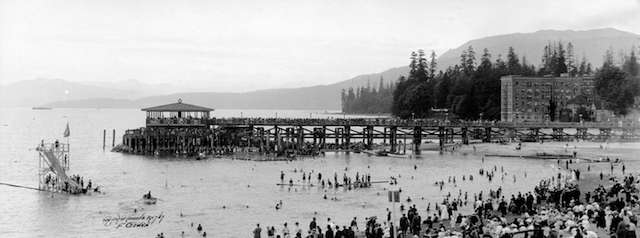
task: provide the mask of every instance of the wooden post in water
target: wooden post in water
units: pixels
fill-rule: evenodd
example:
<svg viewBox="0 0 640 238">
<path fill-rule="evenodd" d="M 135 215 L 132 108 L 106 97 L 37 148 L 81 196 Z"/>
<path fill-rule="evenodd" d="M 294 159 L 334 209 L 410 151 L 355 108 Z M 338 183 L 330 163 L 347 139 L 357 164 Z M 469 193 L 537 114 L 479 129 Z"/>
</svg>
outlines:
<svg viewBox="0 0 640 238">
<path fill-rule="evenodd" d="M 250 124 L 252 125 L 249 125 L 249 129 L 250 137 L 247 144 L 247 147 L 251 147 L 254 140 L 254 125 Z"/>
<path fill-rule="evenodd" d="M 305 132 L 303 127 L 301 126 L 299 126 L 298 129 L 298 150 L 302 150 L 302 149 L 304 145 L 304 134 Z"/>
<path fill-rule="evenodd" d="M 342 135 L 341 131 L 342 129 L 338 127 L 335 127 L 334 130 L 334 137 L 335 149 L 337 150 L 341 148 L 342 144 L 342 138 L 341 140 Z"/>
<path fill-rule="evenodd" d="M 398 148 L 396 147 L 397 145 L 397 128 L 396 126 L 392 126 L 390 129 L 390 132 L 389 141 L 391 145 L 390 152 L 395 153 L 396 153 Z"/>
<path fill-rule="evenodd" d="M 485 141 L 483 142 L 491 142 L 491 127 L 486 127 L 485 130 Z"/>
<path fill-rule="evenodd" d="M 422 127 L 418 126 L 415 126 L 414 128 L 413 142 L 414 146 L 413 149 L 413 153 L 418 154 L 420 154 L 420 147 L 422 139 Z"/>
<path fill-rule="evenodd" d="M 275 141 L 275 150 L 277 153 L 280 149 L 280 141 L 279 130 L 278 126 L 274 126 Z"/>
<path fill-rule="evenodd" d="M 344 128 L 344 132 L 346 132 L 342 135 L 344 135 L 345 141 L 346 151 L 349 152 L 350 148 L 350 133 L 351 131 L 350 126 L 345 126 Z"/>
<path fill-rule="evenodd" d="M 439 144 L 440 150 L 441 151 L 445 150 L 444 149 L 445 143 L 445 128 L 441 126 L 438 129 Z"/>
<path fill-rule="evenodd" d="M 367 149 L 372 149 L 374 139 L 373 138 L 373 130 L 374 132 L 373 126 L 367 126 L 367 136 L 366 134 L 367 139 L 366 146 L 367 144 Z"/>
<path fill-rule="evenodd" d="M 403 132 L 403 154 L 406 154 L 406 145 L 407 133 L 405 132 Z"/>
<path fill-rule="evenodd" d="M 115 141 L 116 133 L 115 129 L 113 129 L 112 134 L 112 147 L 116 146 L 115 145 Z"/>
<path fill-rule="evenodd" d="M 462 135 L 462 142 L 464 145 L 468 145 L 469 144 L 468 133 L 468 128 L 466 127 L 461 128 L 462 132 L 460 133 L 462 133 L 461 137 Z"/>
<path fill-rule="evenodd" d="M 103 149 L 105 148 L 106 144 L 106 129 L 103 129 Z"/>
<path fill-rule="evenodd" d="M 387 134 L 387 128 L 385 125 L 383 133 L 383 146 L 386 146 Z"/>
<path fill-rule="evenodd" d="M 321 140 L 322 140 L 321 144 L 322 144 L 321 148 L 324 149 L 326 148 L 326 130 L 327 132 L 326 126 L 323 125 L 322 130 L 322 136 Z"/>
</svg>

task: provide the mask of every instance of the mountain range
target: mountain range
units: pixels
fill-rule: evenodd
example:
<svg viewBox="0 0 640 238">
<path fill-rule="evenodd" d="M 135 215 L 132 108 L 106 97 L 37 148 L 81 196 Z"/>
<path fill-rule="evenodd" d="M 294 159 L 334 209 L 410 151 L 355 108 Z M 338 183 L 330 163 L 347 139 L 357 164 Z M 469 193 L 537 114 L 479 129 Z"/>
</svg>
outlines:
<svg viewBox="0 0 640 238">
<path fill-rule="evenodd" d="M 72 82 L 60 79 L 38 79 L 18 82 L 0 87 L 1 106 L 30 106 L 109 108 L 137 108 L 174 102 L 179 98 L 188 103 L 216 108 L 239 109 L 295 109 L 340 110 L 340 93 L 341 89 L 368 85 L 377 86 L 381 76 L 388 83 L 408 73 L 408 66 L 399 66 L 377 73 L 363 74 L 350 79 L 331 84 L 297 88 L 259 90 L 245 93 L 193 92 L 171 93 L 171 85 L 151 85 L 132 80 L 114 82 L 88 83 Z M 485 47 L 490 51 L 494 60 L 501 55 L 506 55 L 508 47 L 512 46 L 520 57 L 525 56 L 528 62 L 537 66 L 540 64 L 544 46 L 554 41 L 571 42 L 574 46 L 574 55 L 579 60 L 584 57 L 596 67 L 601 65 L 606 50 L 611 49 L 615 52 L 618 62 L 622 54 L 630 51 L 635 47 L 640 47 L 640 35 L 611 28 L 584 31 L 564 30 L 545 30 L 529 33 L 517 33 L 493 36 L 471 40 L 454 49 L 450 49 L 438 57 L 438 68 L 442 70 L 457 63 L 462 52 L 471 46 L 475 49 L 477 59 Z"/>
</svg>

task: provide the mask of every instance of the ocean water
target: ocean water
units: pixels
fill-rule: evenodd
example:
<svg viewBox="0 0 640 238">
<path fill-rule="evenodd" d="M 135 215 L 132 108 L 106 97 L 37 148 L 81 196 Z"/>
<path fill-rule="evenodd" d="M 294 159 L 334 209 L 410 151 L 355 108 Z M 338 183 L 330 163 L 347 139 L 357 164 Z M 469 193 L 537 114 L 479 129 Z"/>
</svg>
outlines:
<svg viewBox="0 0 640 238">
<path fill-rule="evenodd" d="M 392 207 L 387 198 L 388 184 L 376 184 L 371 188 L 346 191 L 342 189 L 323 189 L 318 187 L 302 186 L 293 188 L 278 186 L 281 171 L 298 183 L 302 183 L 300 171 L 313 172 L 313 182 L 319 172 L 325 179 L 337 173 L 340 180 L 344 173 L 353 177 L 356 172 L 371 174 L 373 181 L 386 180 L 391 176 L 397 176 L 405 205 L 416 204 L 426 219 L 426 204 L 441 201 L 448 192 L 457 195 L 460 190 L 468 192 L 471 200 L 475 192 L 502 187 L 506 194 L 529 191 L 540 179 L 552 176 L 558 172 L 555 161 L 487 157 L 483 163 L 480 154 L 458 154 L 430 152 L 411 158 L 371 157 L 364 154 L 329 153 L 322 157 L 304 159 L 291 162 L 259 162 L 225 159 L 194 160 L 190 159 L 128 155 L 110 152 L 111 130 L 116 129 L 116 144 L 120 142 L 124 129 L 144 127 L 144 112 L 131 109 L 59 109 L 38 111 L 25 108 L 0 109 L 0 182 L 37 187 L 38 155 L 33 149 L 42 139 L 49 141 L 60 138 L 68 121 L 71 129 L 71 174 L 79 174 L 101 186 L 104 193 L 77 196 L 31 190 L 0 185 L 0 237 L 153 237 L 162 231 L 169 237 L 179 237 L 183 230 L 186 237 L 197 237 L 190 223 L 201 224 L 211 237 L 248 237 L 257 222 L 264 226 L 275 226 L 279 231 L 285 221 L 292 225 L 296 220 L 305 228 L 313 216 L 324 226 L 328 216 L 337 223 L 346 225 L 355 216 L 363 227 L 364 219 L 371 216 L 386 217 L 385 209 Z M 162 220 L 146 227 L 120 228 L 105 224 L 104 219 L 109 217 L 141 215 L 164 215 Z M 213 113 L 217 117 L 241 116 L 275 116 L 276 111 L 262 110 L 218 110 Z M 343 117 L 343 115 L 312 111 L 277 111 L 279 117 Z M 491 182 L 477 174 L 480 168 L 490 169 L 503 167 L 508 174 L 502 182 L 499 175 Z M 140 202 L 141 195 L 148 191 L 160 199 L 156 205 L 146 205 Z M 447 181 L 448 176 L 456 176 L 457 185 L 447 183 L 442 191 L 434 183 L 441 180 Z M 102 148 L 102 130 L 107 129 L 107 149 Z M 619 155 L 631 159 L 636 146 Z M 474 181 L 462 181 L 461 175 L 474 175 Z M 275 204 L 282 199 L 283 209 L 275 210 Z M 325 194 L 329 197 L 336 197 L 337 201 L 322 198 Z M 413 202 L 405 202 L 409 196 Z"/>
</svg>

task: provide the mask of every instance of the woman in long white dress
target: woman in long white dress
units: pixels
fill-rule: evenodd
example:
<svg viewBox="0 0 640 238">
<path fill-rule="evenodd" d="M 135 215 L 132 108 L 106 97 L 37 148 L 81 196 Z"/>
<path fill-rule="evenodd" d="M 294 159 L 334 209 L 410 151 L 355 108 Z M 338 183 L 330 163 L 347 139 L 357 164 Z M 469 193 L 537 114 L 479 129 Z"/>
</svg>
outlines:
<svg viewBox="0 0 640 238">
<path fill-rule="evenodd" d="M 610 232 L 610 228 L 612 221 L 613 216 L 612 215 L 612 211 L 611 211 L 609 206 L 608 205 L 605 209 L 605 230 L 608 232 Z"/>
</svg>

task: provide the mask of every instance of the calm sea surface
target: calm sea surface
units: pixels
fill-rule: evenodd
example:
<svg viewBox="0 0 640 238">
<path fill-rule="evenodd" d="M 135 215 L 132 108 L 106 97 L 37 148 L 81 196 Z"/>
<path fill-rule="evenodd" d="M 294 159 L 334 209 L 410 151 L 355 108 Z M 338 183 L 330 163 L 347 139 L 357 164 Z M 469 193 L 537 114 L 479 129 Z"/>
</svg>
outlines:
<svg viewBox="0 0 640 238">
<path fill-rule="evenodd" d="M 502 187 L 506 193 L 529 190 L 541 179 L 556 174 L 555 161 L 486 158 L 483 165 L 480 155 L 440 154 L 436 152 L 425 152 L 420 157 L 408 158 L 370 157 L 364 154 L 342 154 L 328 153 L 325 157 L 288 162 L 258 162 L 224 159 L 195 160 L 180 158 L 160 158 L 110 153 L 111 130 L 116 129 L 118 144 L 125 129 L 144 126 L 144 113 L 138 110 L 122 109 L 60 109 L 36 111 L 25 109 L 0 109 L 0 182 L 37 187 L 38 155 L 33 149 L 41 139 L 50 141 L 61 137 L 67 121 L 71 129 L 71 173 L 78 173 L 103 187 L 104 194 L 74 196 L 37 191 L 0 185 L 0 237 L 153 237 L 162 231 L 170 237 L 178 237 L 183 230 L 188 238 L 197 235 L 190 226 L 190 222 L 201 223 L 211 237 L 249 237 L 256 223 L 260 223 L 262 227 L 274 225 L 279 229 L 284 222 L 293 223 L 298 220 L 305 228 L 312 217 L 317 217 L 323 226 L 328 216 L 339 224 L 347 224 L 355 215 L 364 227 L 364 218 L 370 216 L 386 217 L 385 209 L 391 207 L 386 195 L 387 184 L 376 184 L 372 188 L 348 191 L 331 189 L 326 191 L 317 187 L 297 187 L 291 190 L 277 186 L 281 170 L 298 184 L 302 174 L 293 170 L 314 171 L 314 181 L 319 171 L 326 178 L 337 172 L 339 176 L 370 173 L 373 180 L 385 180 L 390 176 L 398 176 L 403 198 L 411 197 L 418 208 L 424 211 L 428 202 L 440 201 L 446 193 L 458 194 L 459 190 L 468 191 L 471 198 L 474 192 Z M 165 215 L 163 222 L 144 228 L 117 228 L 104 226 L 103 217 L 133 215 L 134 208 L 149 215 Z M 240 116 L 275 116 L 276 111 L 260 110 L 218 110 L 213 113 L 217 117 Z M 510 174 L 502 182 L 499 177 L 492 182 L 478 175 L 478 168 L 493 168 L 502 166 Z M 310 111 L 278 111 L 278 117 L 342 117 L 342 115 Z M 156 205 L 140 204 L 141 195 L 149 190 L 160 199 Z M 434 183 L 441 180 L 447 181 L 447 176 L 457 176 L 457 186 L 446 184 L 442 192 Z M 107 129 L 107 150 L 102 149 L 102 129 Z M 461 181 L 461 176 L 472 174 L 476 178 L 472 181 Z M 277 211 L 273 208 L 278 200 L 283 200 L 283 209 Z M 322 199 L 324 194 L 330 197 L 337 197 L 338 201 Z M 619 156 L 632 158 L 631 152 L 624 152 Z M 515 173 L 518 182 L 512 181 Z"/>
</svg>

